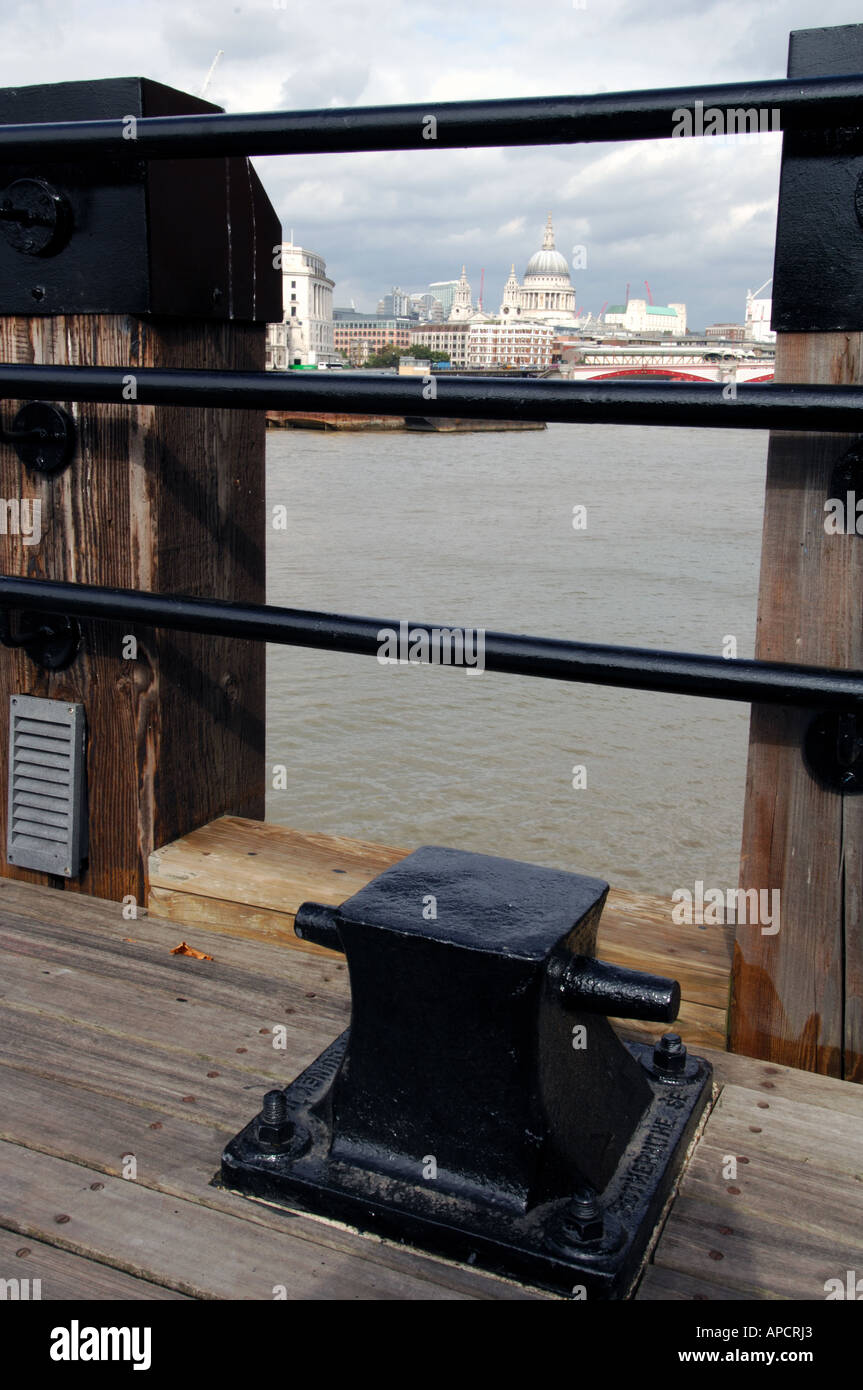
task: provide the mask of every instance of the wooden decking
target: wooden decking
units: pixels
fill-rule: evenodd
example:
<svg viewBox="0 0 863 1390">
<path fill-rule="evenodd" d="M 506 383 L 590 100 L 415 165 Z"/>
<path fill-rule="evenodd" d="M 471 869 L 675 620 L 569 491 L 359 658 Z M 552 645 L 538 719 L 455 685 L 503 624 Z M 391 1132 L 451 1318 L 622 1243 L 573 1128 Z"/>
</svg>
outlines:
<svg viewBox="0 0 863 1390">
<path fill-rule="evenodd" d="M 196 923 L 156 919 L 123 920 L 120 905 L 0 879 L 0 949 L 2 956 L 0 1103 L 0 1275 L 42 1280 L 42 1298 L 221 1299 L 538 1299 L 544 1295 L 307 1217 L 285 1213 L 210 1187 L 224 1142 L 256 1111 L 263 1091 L 290 1079 L 343 1029 L 350 1013 L 346 969 L 339 957 L 309 954 Z M 863 1088 L 713 1052 L 720 1095 L 703 1131 L 637 1297 L 653 1299 L 824 1298 L 824 1280 L 863 1266 Z M 170 954 L 182 939 L 213 960 Z M 287 1050 L 273 1049 L 273 1025 L 287 1025 Z M 737 1178 L 727 1177 L 729 1157 L 737 1157 Z"/>
<path fill-rule="evenodd" d="M 150 913 L 182 921 L 198 922 L 232 935 L 332 957 L 331 953 L 299 939 L 292 932 L 295 910 L 305 900 L 338 904 L 411 851 L 345 838 L 303 832 L 278 825 L 233 817 L 223 817 L 164 847 L 150 857 Z M 673 924 L 669 899 L 612 889 L 600 923 L 599 952 L 605 960 L 680 980 L 683 1001 L 677 1027 L 689 1046 L 724 1048 L 734 928 L 719 926 L 704 929 Z M 642 1030 L 652 1037 L 656 1028 L 646 1024 Z"/>
</svg>

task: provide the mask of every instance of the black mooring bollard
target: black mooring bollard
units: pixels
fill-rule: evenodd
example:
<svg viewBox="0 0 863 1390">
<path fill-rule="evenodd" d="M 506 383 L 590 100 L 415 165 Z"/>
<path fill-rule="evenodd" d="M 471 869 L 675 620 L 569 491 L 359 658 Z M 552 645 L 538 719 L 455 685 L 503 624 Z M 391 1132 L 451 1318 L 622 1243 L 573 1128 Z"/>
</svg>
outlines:
<svg viewBox="0 0 863 1390">
<path fill-rule="evenodd" d="M 711 1069 L 671 1034 L 654 1046 L 620 1042 L 606 1015 L 672 1022 L 680 1003 L 677 983 L 594 960 L 597 927 L 609 886 L 596 879 L 456 850 L 425 847 L 397 863 L 338 908 L 305 903 L 296 914 L 296 934 L 346 951 L 352 990 L 351 1027 L 282 1093 L 280 1141 L 273 1143 L 274 1095 L 222 1154 L 222 1183 L 236 1190 L 311 1211 L 560 1292 L 604 1298 L 625 1296 L 634 1279 L 709 1093 Z"/>
</svg>

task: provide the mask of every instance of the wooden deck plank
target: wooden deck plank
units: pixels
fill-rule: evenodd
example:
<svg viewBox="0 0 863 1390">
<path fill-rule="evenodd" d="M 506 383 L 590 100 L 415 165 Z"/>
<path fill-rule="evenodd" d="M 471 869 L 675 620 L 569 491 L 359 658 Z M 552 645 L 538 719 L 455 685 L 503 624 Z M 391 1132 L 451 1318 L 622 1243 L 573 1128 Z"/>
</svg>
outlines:
<svg viewBox="0 0 863 1390">
<path fill-rule="evenodd" d="M 645 1271 L 636 1295 L 637 1301 L 733 1301 L 740 1297 L 735 1289 L 651 1264 Z"/>
<path fill-rule="evenodd" d="M 735 1288 L 740 1299 L 767 1299 L 824 1300 L 826 1280 L 839 1276 L 844 1280 L 846 1269 L 860 1267 L 861 1241 L 834 1231 L 829 1238 L 798 1232 L 793 1225 L 772 1221 L 749 1212 L 744 1215 L 730 1211 L 727 1205 L 713 1204 L 681 1194 L 676 1199 L 673 1217 L 664 1230 L 654 1264 L 709 1281 L 713 1277 L 725 1287 Z"/>
<path fill-rule="evenodd" d="M 0 1225 L 21 1235 L 44 1241 L 195 1298 L 273 1299 L 282 1285 L 289 1299 L 375 1300 L 380 1299 L 460 1300 L 472 1296 L 427 1279 L 363 1259 L 360 1274 L 356 1256 L 256 1224 L 183 1198 L 168 1196 L 139 1183 L 106 1176 L 94 1185 L 92 1170 L 77 1163 L 48 1156 L 17 1145 L 0 1143 L 0 1169 L 4 1175 L 0 1202 Z M 516 1288 L 488 1278 L 486 1286 L 495 1284 L 520 1296 Z"/>
<path fill-rule="evenodd" d="M 349 1013 L 345 963 L 166 919 L 123 920 L 117 905 L 8 881 L 0 886 L 0 934 L 6 967 L 0 1002 L 0 1154 L 11 1175 L 0 1224 L 78 1257 L 193 1297 L 272 1297 L 272 1284 L 286 1284 L 289 1297 L 352 1297 L 364 1290 L 379 1298 L 532 1298 L 530 1291 L 305 1216 L 290 1214 L 209 1186 L 224 1143 L 256 1109 L 263 1089 L 288 1081 L 343 1028 Z M 641 1298 L 823 1298 L 823 1281 L 860 1265 L 861 1157 L 863 1150 L 863 1091 L 849 1084 L 704 1048 L 724 1089 L 710 1114 L 637 1296 Z M 95 1179 L 111 1189 L 110 1223 L 86 1195 Z M 180 1254 L 166 1255 L 179 1219 L 192 1221 L 189 1245 Z M 215 960 L 197 961 L 169 954 L 183 935 Z M 239 1254 L 230 1268 L 212 1272 L 213 1249 L 229 1243 Z M 122 1180 L 122 1155 L 131 1151 L 138 1162 L 137 1182 Z M 273 1049 L 271 1027 L 282 1020 L 287 1028 L 287 1049 Z M 738 1180 L 730 1184 L 721 1174 L 726 1155 L 738 1156 Z M 289 1277 L 275 1277 L 281 1262 L 290 1265 Z"/>
<path fill-rule="evenodd" d="M 150 891 L 147 904 L 152 912 L 181 919 L 207 922 L 230 933 L 273 942 L 315 954 L 333 954 L 309 942 L 300 942 L 291 929 L 297 907 L 305 900 L 341 903 L 377 875 L 407 855 L 410 851 L 352 839 L 295 831 L 268 823 L 225 816 L 154 852 L 150 860 Z M 195 899 L 191 916 L 186 912 L 186 898 Z"/>
<path fill-rule="evenodd" d="M 122 919 L 121 904 L 70 894 L 67 901 L 58 898 L 54 889 L 0 878 L 0 923 L 22 928 L 22 933 L 52 934 L 58 943 L 70 939 L 99 947 L 107 941 L 128 945 L 154 947 L 161 957 L 186 936 L 189 943 L 214 956 L 219 962 L 255 972 L 259 978 L 320 979 L 337 971 L 346 972 L 345 960 L 339 953 L 327 952 L 326 959 L 312 960 L 306 952 L 296 952 L 290 958 L 290 972 L 284 969 L 285 958 L 281 952 L 274 955 L 268 943 L 224 933 L 209 924 L 200 926 L 181 921 L 172 926 L 156 914 L 129 921 Z M 200 963 L 188 957 L 171 957 L 178 967 L 193 974 Z"/>
<path fill-rule="evenodd" d="M 172 957 L 168 946 L 159 951 L 117 943 L 117 952 L 110 955 L 103 946 L 89 949 L 80 941 L 59 946 L 51 937 L 56 928 L 37 938 L 34 930 L 25 941 L 0 927 L 0 948 L 4 955 L 3 996 L 9 1004 L 27 1004 L 34 968 L 41 974 L 42 998 L 59 1015 L 75 1018 L 84 982 L 94 1005 L 98 999 L 101 1006 L 97 1016 L 106 1028 L 123 1022 L 122 1010 L 127 1001 L 129 981 L 133 978 L 147 1009 L 140 1012 L 140 1022 L 150 1034 L 180 1023 L 182 1014 L 195 1010 L 205 1035 L 210 1021 L 224 1038 L 227 1034 L 221 1016 L 228 1013 L 237 1032 L 236 1044 L 248 1041 L 248 1028 L 285 1021 L 286 1010 L 296 1011 L 308 994 L 314 994 L 316 1018 L 338 1030 L 347 1025 L 347 988 L 339 997 L 301 988 L 308 978 L 298 984 L 275 975 L 266 978 L 221 962 Z"/>
<path fill-rule="evenodd" d="M 73 924 L 39 921 L 36 909 L 54 914 L 64 903 L 59 893 L 15 885 L 14 895 L 0 894 L 0 935 L 4 940 L 4 999 L 0 1008 L 0 1085 L 2 1138 L 27 1151 L 75 1161 L 108 1176 L 120 1175 L 123 1154 L 134 1153 L 139 1168 L 135 1187 L 174 1196 L 255 1227 L 265 1227 L 287 1243 L 284 1257 L 309 1262 L 305 1250 L 295 1254 L 298 1241 L 353 1261 L 356 1288 L 364 1287 L 366 1265 L 381 1265 L 389 1297 L 532 1298 L 545 1296 L 329 1225 L 252 1202 L 209 1186 L 224 1144 L 257 1107 L 264 1089 L 287 1081 L 344 1028 L 348 1011 L 344 971 L 312 958 L 290 957 L 301 980 L 285 982 L 270 958 L 253 971 L 235 961 L 199 962 L 169 954 L 177 935 L 172 924 L 118 921 L 115 905 L 90 900 Z M 287 1052 L 273 1049 L 271 1029 L 258 1026 L 274 1000 L 300 998 Z M 150 1275 L 176 1286 L 175 1275 L 156 1264 Z M 123 933 L 140 927 L 149 940 L 129 943 Z M 195 1296 L 227 1296 L 220 1287 L 209 1291 L 189 1285 Z M 79 947 L 86 969 L 69 965 Z M 107 1253 L 97 1242 L 87 1249 L 101 1259 Z M 397 1277 L 405 1279 L 405 1294 L 395 1294 Z M 246 957 L 249 942 L 234 943 Z M 220 954 L 233 944 L 220 939 Z"/>
<path fill-rule="evenodd" d="M 292 926 L 297 907 L 306 899 L 338 904 L 410 851 L 337 837 L 330 837 L 235 817 L 223 817 L 154 852 L 150 862 L 149 909 L 154 916 L 194 922 L 215 931 L 337 959 L 333 953 L 294 937 Z M 677 978 L 681 984 L 682 1002 L 677 1028 L 690 1046 L 725 1047 L 733 927 L 678 926 L 671 921 L 672 902 L 665 898 L 611 889 L 600 925 L 598 951 L 607 961 Z"/>
<path fill-rule="evenodd" d="M 212 901 L 216 915 L 225 903 L 287 918 L 290 929 L 298 905 L 307 899 L 336 904 L 353 894 L 383 870 L 406 856 L 411 851 L 349 839 L 313 834 L 278 825 L 225 816 L 156 851 L 150 861 L 151 906 L 155 915 L 169 915 L 158 908 L 158 893 L 172 894 L 180 909 L 185 897 Z M 724 1006 L 731 961 L 732 928 L 681 927 L 671 921 L 672 904 L 668 898 L 611 889 L 599 930 L 610 946 L 678 955 L 704 965 L 720 990 L 702 1001 Z M 310 945 L 286 935 L 284 941 L 301 950 Z M 248 935 L 256 936 L 255 921 L 248 925 Z"/>
<path fill-rule="evenodd" d="M 717 1125 L 721 1118 L 723 1134 L 739 1135 L 746 1148 L 729 1151 L 770 1158 L 788 1169 L 787 1180 L 791 1182 L 795 1171 L 804 1181 L 808 1172 L 830 1169 L 835 1183 L 839 1174 L 846 1176 L 849 1201 L 856 1193 L 863 1202 L 863 1147 L 857 1147 L 861 1134 L 861 1116 L 848 1114 L 809 1103 L 798 1097 L 787 1098 L 771 1095 L 767 1103 L 764 1092 L 733 1085 L 725 1085 L 715 1111 Z"/>
<path fill-rule="evenodd" d="M 347 1008 L 331 1014 L 329 995 L 317 987 L 340 974 L 346 991 L 345 961 L 335 953 L 323 952 L 315 963 L 304 953 L 297 953 L 297 961 L 309 962 L 307 969 L 291 964 L 290 976 L 300 975 L 296 985 L 289 983 L 280 957 L 260 957 L 267 981 L 261 984 L 261 971 L 251 974 L 249 968 L 259 962 L 254 947 L 268 944 L 241 938 L 239 942 L 209 925 L 188 933 L 192 944 L 218 959 L 220 966 L 235 965 L 242 974 L 230 973 L 220 988 L 208 962 L 173 956 L 181 995 L 201 983 L 214 1003 L 226 1008 L 245 1007 L 256 1017 L 266 997 L 276 1002 L 269 1024 L 280 1021 L 284 1008 L 332 1018 L 337 1031 L 347 1023 Z M 115 908 L 102 909 L 95 930 L 93 917 L 64 915 L 62 922 L 44 923 L 39 914 L 52 907 L 51 900 L 29 904 L 14 890 L 0 894 L 8 918 L 28 924 L 27 941 L 14 943 L 7 937 L 7 950 L 22 953 L 38 950 L 38 942 L 50 942 L 56 962 L 69 972 L 84 966 L 95 990 L 98 975 L 124 980 L 133 960 L 143 989 L 148 981 L 165 982 L 161 973 L 168 948 L 163 933 L 154 936 L 156 918 L 124 922 Z M 725 1011 L 694 1002 L 684 1003 L 676 1026 L 690 1047 L 716 1047 L 724 1044 Z M 79 997 L 73 973 L 57 980 L 57 996 Z M 104 1023 L 125 1006 L 123 993 L 110 1002 L 111 991 L 106 985 Z M 658 971 L 676 968 L 660 957 L 638 957 L 638 967 Z M 632 1024 L 633 1035 L 654 1037 L 655 1026 Z M 171 997 L 158 1001 L 159 1010 L 177 1016 Z M 117 944 L 117 952 L 104 950 L 106 934 Z M 68 942 L 70 928 L 75 932 L 74 945 Z M 310 1007 L 306 999 L 314 994 L 316 1002 Z M 157 1030 L 155 1014 L 151 1031 Z M 621 960 L 627 953 L 615 953 Z"/>
<path fill-rule="evenodd" d="M 711 1061 L 724 1083 L 759 1092 L 759 1098 L 770 1104 L 773 1099 L 786 1098 L 793 1101 L 813 1104 L 824 1110 L 847 1114 L 863 1120 L 863 1088 L 839 1079 L 722 1051 L 721 1055 L 710 1054 Z"/>
<path fill-rule="evenodd" d="M 485 1275 L 421 1255 L 407 1248 L 367 1239 L 346 1228 L 254 1201 L 210 1185 L 222 1148 L 237 1130 L 236 1118 L 231 1123 L 203 1125 L 165 1110 L 155 1111 L 123 1097 L 83 1091 L 72 1083 L 27 1074 L 26 1082 L 5 1070 L 0 1072 L 0 1138 L 60 1159 L 72 1153 L 76 1161 L 94 1170 L 94 1175 L 121 1176 L 121 1155 L 132 1151 L 137 1161 L 137 1182 L 162 1193 L 177 1196 L 302 1239 L 347 1253 L 362 1261 L 381 1262 L 389 1268 L 427 1277 L 431 1263 L 435 1283 L 474 1296 L 488 1288 Z M 48 1129 L 43 1120 L 49 1104 L 54 1121 Z M 502 1286 L 496 1280 L 492 1286 L 496 1292 Z"/>
<path fill-rule="evenodd" d="M 29 1301 L 35 1301 L 34 1281 L 39 1281 L 38 1298 L 42 1301 L 137 1300 L 160 1301 L 187 1301 L 186 1295 L 130 1276 L 110 1266 L 71 1253 L 31 1237 L 23 1238 L 16 1233 L 0 1229 L 0 1265 L 7 1280 L 14 1278 L 28 1281 L 26 1296 Z"/>
<path fill-rule="evenodd" d="M 726 1081 L 684 1175 L 674 1207 L 654 1255 L 654 1268 L 706 1284 L 716 1283 L 725 1298 L 730 1286 L 740 1298 L 823 1298 L 825 1281 L 858 1266 L 863 1258 L 863 1108 L 858 1088 L 843 1083 L 856 1104 L 854 1114 L 793 1096 L 795 1078 L 816 1079 L 783 1067 L 786 1095 L 775 1095 L 776 1082 L 768 1080 L 769 1091 L 758 1088 L 765 1064 L 738 1057 L 738 1072 L 751 1071 L 749 1088 Z M 656 1286 L 647 1279 L 637 1297 L 653 1298 Z M 805 1083 L 799 1088 L 811 1095 L 813 1088 Z M 689 1297 L 702 1296 L 694 1284 Z"/>
</svg>

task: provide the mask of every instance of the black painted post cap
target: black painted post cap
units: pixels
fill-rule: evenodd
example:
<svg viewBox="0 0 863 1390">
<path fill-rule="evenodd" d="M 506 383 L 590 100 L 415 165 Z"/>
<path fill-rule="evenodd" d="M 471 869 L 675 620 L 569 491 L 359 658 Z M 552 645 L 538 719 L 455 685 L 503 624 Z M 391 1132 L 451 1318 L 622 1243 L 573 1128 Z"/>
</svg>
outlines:
<svg viewBox="0 0 863 1390">
<path fill-rule="evenodd" d="M 244 157 L 130 160 L 137 119 L 187 114 L 206 115 L 222 110 L 210 103 L 145 78 L 131 77 L 0 89 L 0 125 L 113 119 L 117 124 L 118 158 L 77 163 L 30 162 L 0 165 L 0 314 L 52 315 L 72 313 L 152 315 L 175 318 L 266 323 L 282 319 L 282 286 L 275 255 L 283 240 L 280 222 L 250 162 Z"/>
</svg>

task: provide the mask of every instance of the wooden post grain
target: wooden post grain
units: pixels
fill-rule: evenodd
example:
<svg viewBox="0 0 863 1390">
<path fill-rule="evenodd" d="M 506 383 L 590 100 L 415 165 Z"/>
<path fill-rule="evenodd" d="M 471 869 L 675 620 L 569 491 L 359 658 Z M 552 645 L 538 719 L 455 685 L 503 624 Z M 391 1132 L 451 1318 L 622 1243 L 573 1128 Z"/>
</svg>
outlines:
<svg viewBox="0 0 863 1390">
<path fill-rule="evenodd" d="M 773 935 L 757 924 L 737 926 L 728 1043 L 734 1051 L 830 1075 L 863 1082 L 863 798 L 825 789 L 807 770 L 800 752 L 812 713 L 757 705 L 752 711 L 742 846 L 740 888 L 780 889 L 780 930 Z M 755 655 L 758 659 L 860 670 L 863 666 L 863 537 L 854 533 L 855 517 L 846 518 L 847 534 L 827 534 L 825 504 L 836 492 L 833 469 L 859 438 L 832 434 L 781 433 L 772 435 L 769 446 Z M 776 382 L 863 385 L 863 331 L 778 332 Z M 789 77 L 836 75 L 859 71 L 863 54 L 863 25 L 834 31 L 804 31 L 791 37 Z M 808 235 L 807 274 L 830 274 L 832 257 L 818 256 L 817 222 L 807 222 L 797 243 L 800 255 Z M 841 188 L 842 236 L 862 236 L 854 217 L 853 182 Z M 837 311 L 822 295 L 819 312 Z M 811 284 L 811 303 L 819 301 L 818 284 Z M 859 288 L 848 297 L 859 308 L 861 301 Z"/>
<path fill-rule="evenodd" d="M 67 671 L 47 673 L 20 651 L 0 650 L 0 786 L 7 786 L 9 695 L 16 691 L 83 703 L 86 715 L 90 858 L 79 878 L 69 881 L 12 867 L 6 862 L 5 795 L 0 798 L 0 873 L 118 900 L 130 895 L 146 903 L 148 857 L 154 849 L 226 812 L 261 818 L 264 811 L 265 650 L 262 644 L 85 620 L 81 653 Z M 22 535 L 0 535 L 0 569 L 9 574 L 253 602 L 265 601 L 264 415 L 256 411 L 61 403 L 75 418 L 79 441 L 70 467 L 54 477 L 28 472 L 9 445 L 0 445 L 0 490 L 3 498 L 39 498 L 42 538 L 31 546 Z M 217 218 L 227 161 L 190 161 L 152 171 L 169 198 L 178 237 L 178 264 L 172 268 L 168 239 L 148 290 L 159 313 L 66 313 L 0 317 L 0 358 L 5 361 L 117 366 L 264 370 L 264 316 L 241 309 L 232 317 L 233 277 L 239 282 L 237 238 L 257 219 L 260 240 L 253 257 L 269 272 L 280 229 L 250 170 L 222 222 L 234 217 L 234 246 L 225 259 L 226 290 L 218 313 L 171 312 L 171 278 L 177 268 L 176 303 L 187 297 L 189 245 L 182 240 L 186 209 L 203 200 L 209 219 Z M 196 111 L 206 104 L 156 88 L 161 104 Z M 232 231 L 215 221 L 207 229 L 211 244 Z M 6 401 L 0 412 L 9 425 L 18 403 Z M 62 288 L 62 251 L 50 271 Z M 151 92 L 141 114 L 161 114 Z M 21 275 L 34 274 L 22 257 Z M 151 186 L 146 216 L 156 202 Z"/>
<path fill-rule="evenodd" d="M 863 1081 L 863 861 L 863 798 L 840 795 L 820 787 L 807 770 L 800 752 L 810 713 L 758 705 L 752 711 L 743 832 L 740 888 L 780 889 L 780 930 L 772 936 L 756 925 L 737 926 L 730 1020 L 731 1050 L 792 1066 Z M 769 447 L 756 646 L 757 659 L 863 669 L 863 538 L 852 534 L 828 535 L 823 528 L 833 469 L 854 436 L 773 434 Z M 863 384 L 863 334 L 783 335 L 778 341 L 776 375 L 782 382 Z"/>
</svg>

